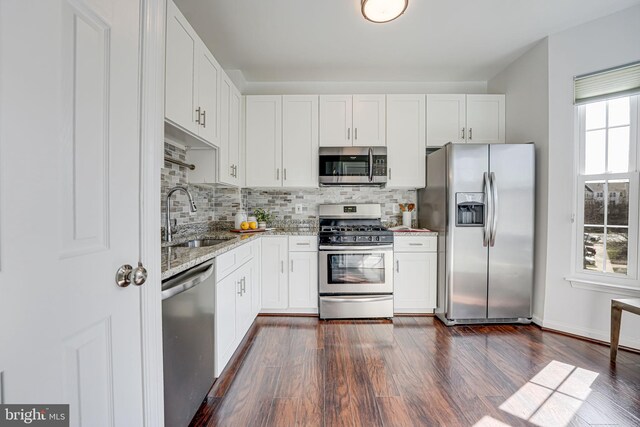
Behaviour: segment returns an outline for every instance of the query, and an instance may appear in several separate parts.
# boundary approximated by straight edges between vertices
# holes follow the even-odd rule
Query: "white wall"
[[[395,94],[415,94],[455,93],[484,94],[487,90],[487,81],[457,82],[365,82],[301,81],[299,82],[247,82],[242,93],[246,95],[311,94],[364,94],[368,93]]]
[[[575,148],[574,121],[574,108],[572,101],[574,76],[640,60],[640,6],[636,6],[609,16],[562,32],[549,37],[549,169],[548,250],[546,274],[546,288],[544,310],[544,326],[607,341],[609,337],[610,299],[621,296],[575,288],[564,279],[571,274],[572,228],[571,217],[575,198],[574,177]],[[640,348],[640,317],[626,313],[623,318],[621,343]]]
[[[511,143],[519,143],[534,142],[536,149],[536,224],[533,310],[534,322],[541,324],[544,311],[547,241],[547,211],[549,134],[548,129],[549,117],[548,74],[548,40],[545,38],[511,64],[499,74],[488,82],[488,93],[506,93],[506,142]]]

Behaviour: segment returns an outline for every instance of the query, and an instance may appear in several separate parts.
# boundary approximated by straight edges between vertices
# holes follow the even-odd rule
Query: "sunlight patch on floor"
[[[499,408],[508,413],[536,425],[546,427],[555,426],[562,427],[567,426],[580,408],[591,392],[591,386],[597,377],[598,373],[554,360],[550,363],[504,402]],[[474,427],[504,426],[508,425],[489,416],[484,416]]]

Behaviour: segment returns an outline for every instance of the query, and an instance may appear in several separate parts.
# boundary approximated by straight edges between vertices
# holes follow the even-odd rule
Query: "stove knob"
[[[372,236],[369,236],[368,239],[370,241],[372,241],[373,237],[372,239]]]
[[[355,235],[353,238],[354,243],[356,240],[357,242],[357,238]]]
[[[380,237],[378,236],[376,236],[376,241],[380,241]]]

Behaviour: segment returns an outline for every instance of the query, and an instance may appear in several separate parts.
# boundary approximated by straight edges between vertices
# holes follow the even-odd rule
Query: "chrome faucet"
[[[178,191],[181,191],[187,194],[190,204],[190,212],[196,212],[197,208],[195,204],[191,194],[185,187],[179,186],[175,186],[168,191],[165,201],[166,211],[166,242],[172,242],[173,229],[172,228],[170,216],[170,198],[172,194]]]

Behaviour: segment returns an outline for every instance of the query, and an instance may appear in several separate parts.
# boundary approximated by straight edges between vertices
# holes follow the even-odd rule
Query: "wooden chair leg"
[[[610,350],[610,362],[616,362],[618,348],[620,331],[622,310],[621,308],[616,306],[612,303],[611,312],[611,332],[610,341],[611,345]]]

